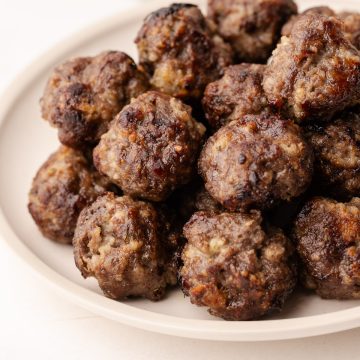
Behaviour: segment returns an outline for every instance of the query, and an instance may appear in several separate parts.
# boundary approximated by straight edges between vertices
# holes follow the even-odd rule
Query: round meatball
[[[138,48],[140,64],[149,75],[152,86],[156,89],[173,96],[181,98],[187,101],[200,99],[207,84],[220,76],[223,67],[229,65],[232,61],[231,48],[218,37],[214,37],[211,28],[197,6],[189,4],[174,4],[169,7],[160,9],[150,14],[146,19],[135,40]]]
[[[302,264],[302,277],[305,287],[315,290],[317,294],[324,298],[331,299],[360,299],[360,198],[354,198],[350,203],[342,203],[326,198],[317,197],[310,200],[304,207],[298,216],[294,224],[293,235]]]
[[[330,123],[320,126],[313,125],[307,127],[306,132],[307,137],[314,150],[315,160],[316,186],[330,193],[335,197],[351,197],[360,194],[360,115],[355,111],[350,111]]]
[[[291,0],[208,0],[208,15],[210,19],[216,23],[220,35],[231,44],[236,54],[238,62],[258,62],[263,63],[267,60],[279,39],[282,26],[292,15],[297,13],[297,5]]]
[[[318,15],[308,14],[301,17],[295,24],[289,37],[283,37],[270,59],[264,74],[263,86],[267,97],[270,103],[284,112],[288,117],[292,117],[301,122],[307,120],[326,120],[332,117],[334,113],[340,111],[349,106],[359,103],[360,99],[360,54],[349,42],[342,31],[342,23],[335,18]]]
[[[245,115],[250,114],[259,114],[264,111],[270,111],[266,97],[262,87],[263,74],[265,69],[265,65],[248,64],[232,65],[226,69],[223,77],[220,79],[207,85],[202,102],[206,118],[215,131],[232,120],[240,118]]]
[[[210,195],[228,209],[232,211],[251,208],[268,208],[278,201],[283,200],[287,201],[299,195],[306,190],[311,181],[313,157],[312,150],[303,138],[300,128],[291,121],[286,121],[276,116],[257,115],[248,115],[240,119],[232,121],[210,137],[203,149],[199,161],[199,169]]]
[[[113,118],[131,99],[146,91],[149,87],[148,82],[144,74],[138,70],[133,60],[123,52],[108,51],[93,57],[82,57],[69,60],[55,68],[47,83],[41,102],[42,116],[52,125],[57,128],[60,141],[65,145],[77,148],[96,144],[103,133],[107,131],[109,123]]]
[[[193,175],[197,157],[206,128],[191,117],[191,108],[175,98],[152,90],[135,99],[118,114],[107,133],[103,135],[100,142],[94,151],[94,161],[96,166],[101,173],[105,174],[128,195],[154,201],[161,201],[167,198],[174,189],[189,182]]]
[[[296,269],[293,257],[293,249],[291,244],[280,229],[270,227],[266,228],[262,226],[262,218],[260,212],[254,210],[248,214],[234,213],[225,213],[217,214],[206,212],[196,212],[184,228],[184,234],[188,241],[182,253],[183,266],[180,273],[183,291],[195,305],[208,307],[211,314],[229,320],[247,320],[256,319],[275,310],[280,310],[284,302],[292,291],[296,283]]]
[[[346,35],[349,41],[358,49],[360,49],[360,13],[354,12],[343,12],[338,14],[339,19],[343,21],[344,25],[344,29],[346,33]]]
[[[76,222],[80,212],[83,208],[93,202],[100,195],[106,191],[115,188],[108,180],[100,175],[92,165],[80,151],[61,146],[55,153],[51,155],[38,171],[33,181],[29,197],[29,202],[28,206],[30,213],[44,236],[59,243],[71,244]]]
[[[167,253],[168,231],[158,211],[149,203],[134,200],[127,196],[117,197],[112,193],[107,193],[100,197],[91,205],[83,210],[79,217],[73,240],[75,261],[77,266],[84,277],[95,277],[105,295],[114,299],[122,299],[134,296],[147,298],[151,300],[159,300],[164,296],[166,286],[176,284],[177,276],[172,265],[168,266],[168,260],[173,257]]]

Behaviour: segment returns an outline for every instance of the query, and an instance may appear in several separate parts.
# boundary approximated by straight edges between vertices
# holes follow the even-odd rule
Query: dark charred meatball
[[[292,122],[284,120],[276,116],[268,116],[264,115],[249,115],[234,121],[223,127],[208,140],[202,151],[199,161],[200,172],[205,182],[205,186],[211,196],[228,209],[233,211],[255,207],[263,209],[268,208],[278,201],[283,200],[287,201],[299,195],[306,190],[311,180],[313,159],[312,150],[303,138],[300,128]]]
[[[112,193],[107,193],[96,200],[93,204],[82,211],[79,217],[73,241],[75,260],[77,266],[84,277],[95,277],[106,296],[115,299],[122,299],[134,296],[139,296],[154,300],[159,300],[164,296],[166,286],[176,284],[177,276],[173,266],[167,266],[166,242],[168,242],[168,231],[162,222],[162,218],[153,206],[149,203],[134,200],[127,196],[117,197]]]
[[[239,62],[259,62],[263,63],[267,60],[279,39],[282,26],[292,15],[297,13],[297,5],[291,0],[208,0],[208,16],[217,25],[219,34],[232,45]]]
[[[41,167],[34,178],[29,196],[29,203],[28,208],[34,220],[45,237],[60,243],[71,244],[76,222],[80,212],[83,208],[93,202],[98,196],[106,191],[114,188],[107,179],[101,176],[80,151],[75,150],[62,146],[53,154],[49,158]]]
[[[155,91],[150,91],[140,96],[123,109],[115,119],[107,133],[103,135],[99,144],[94,151],[94,161],[96,166],[101,173],[105,174],[127,194],[133,196],[155,201],[161,201],[167,198],[174,189],[189,182],[193,175],[197,157],[205,130],[204,126],[193,119],[191,115],[191,108],[175,98]]]
[[[344,25],[344,29],[346,33],[346,35],[349,41],[358,49],[360,49],[360,13],[352,12],[343,12],[338,14],[338,18],[343,21]]]
[[[135,41],[138,47],[140,64],[149,75],[152,86],[158,90],[173,96],[189,101],[200,99],[207,84],[217,79],[222,72],[222,68],[232,63],[232,55],[230,46],[225,44],[220,37],[214,37],[211,28],[197,6],[189,4],[174,4],[169,7],[154,12],[147,17]]]
[[[265,71],[263,84],[265,92],[270,103],[283,111],[287,116],[296,118],[299,122],[307,120],[327,120],[335,113],[360,102],[360,54],[349,42],[342,31],[342,23],[335,18],[308,14],[301,17],[295,24],[289,37],[283,37],[269,61]]]
[[[313,147],[315,156],[315,178],[317,187],[330,193],[335,197],[352,197],[360,194],[360,116],[357,111],[350,111],[328,124],[321,126],[308,126],[306,132],[306,136]]]
[[[258,318],[276,310],[280,310],[284,302],[292,291],[296,283],[296,270],[293,255],[293,249],[291,244],[279,228],[270,228],[264,229],[262,225],[262,218],[260,212],[253,210],[250,214],[232,213],[215,214],[210,212],[196,212],[185,226],[184,233],[188,241],[183,251],[182,258],[184,265],[181,270],[182,286],[184,292],[194,304],[208,307],[211,314],[229,320],[249,320]]]
[[[42,116],[57,128],[60,141],[67,146],[79,148],[85,145],[93,145],[97,143],[101,135],[107,131],[109,123],[113,118],[130,100],[148,89],[148,83],[144,74],[139,71],[131,58],[122,52],[108,51],[93,57],[76,58],[62,64],[55,68],[48,82],[43,96],[41,100]]]
[[[206,117],[212,128],[216,130],[232,120],[240,118],[245,115],[250,114],[259,114],[264,111],[270,111],[266,97],[262,87],[263,74],[265,69],[265,65],[248,64],[232,65],[226,69],[223,78],[209,84],[206,88],[202,102]]]
[[[360,299],[360,198],[354,198],[350,203],[342,203],[326,198],[312,198],[304,207],[296,219],[293,231],[294,239],[297,245],[298,252],[302,261],[302,276],[304,284],[307,288],[315,290],[317,294],[324,298],[333,299]]]
[[[318,6],[316,7],[312,7],[297,15],[293,15],[290,19],[283,27],[281,33],[284,36],[289,36],[295,23],[298,21],[301,16],[308,14],[318,15],[331,16],[335,16],[336,14],[332,9],[326,6]]]

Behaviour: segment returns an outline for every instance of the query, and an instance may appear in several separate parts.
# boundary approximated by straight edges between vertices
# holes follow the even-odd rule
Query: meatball
[[[348,40],[358,49],[360,49],[360,13],[352,12],[343,12],[337,15],[343,22],[344,24],[344,29],[346,33]]]
[[[208,0],[208,17],[217,24],[219,34],[227,41],[231,44],[236,54],[238,62],[258,62],[263,63],[267,60],[279,39],[282,26],[292,15],[297,13],[297,5],[291,0]]]
[[[109,123],[113,118],[130,100],[148,89],[148,82],[144,74],[138,70],[133,60],[123,52],[108,51],[93,57],[85,57],[69,60],[55,68],[48,82],[41,100],[42,117],[51,123],[50,124],[58,129],[59,140],[65,145],[76,148],[81,148],[88,145],[95,145],[103,133],[107,131]]]
[[[157,210],[149,203],[134,200],[127,196],[117,197],[112,193],[107,193],[100,197],[91,205],[83,210],[79,217],[73,240],[75,261],[77,266],[84,277],[95,277],[105,295],[114,299],[122,299],[134,296],[141,296],[155,301],[160,299],[164,296],[166,286],[176,284],[177,276],[172,265],[168,266],[168,260],[173,257],[166,253],[169,232]]]
[[[108,132],[103,135],[100,142],[94,151],[94,162],[99,171],[106,175],[128,195],[154,201],[161,201],[167,198],[174,189],[189,182],[193,175],[197,157],[200,149],[202,138],[205,132],[205,127],[193,119],[191,115],[191,108],[175,98],[155,91],[150,91],[140,96],[123,109],[114,120]]]
[[[302,264],[302,277],[305,287],[315,290],[322,298],[333,299],[360,299],[360,198],[354,198],[350,203],[340,203],[328,198],[315,197],[306,204],[298,216],[294,224],[293,235]]]
[[[245,115],[250,114],[259,114],[264,111],[270,111],[266,97],[262,87],[263,74],[265,69],[265,65],[248,64],[232,65],[226,69],[223,78],[209,84],[206,88],[202,102],[206,118],[215,131],[232,120],[240,118]]]
[[[290,19],[283,27],[281,33],[284,36],[289,36],[295,23],[299,20],[300,17],[306,14],[320,15],[329,16],[335,16],[336,14],[332,9],[326,6],[318,6],[316,7],[312,7],[306,10],[302,13],[297,15],[293,15]]]
[[[359,103],[360,99],[360,54],[349,42],[342,31],[342,23],[335,18],[308,14],[301,17],[295,24],[289,37],[283,37],[270,59],[264,74],[263,86],[267,97],[270,103],[280,109],[289,117],[295,118],[298,122],[314,120],[326,120],[330,118],[337,112],[349,106]]]
[[[313,157],[312,150],[304,139],[300,128],[292,122],[284,120],[277,116],[268,116],[263,115],[248,115],[233,121],[220,129],[208,140],[201,153],[199,161],[200,172],[205,182],[205,186],[211,196],[228,209],[232,211],[256,207],[263,209],[270,207],[280,200],[289,200],[299,195],[306,190],[311,181]]]
[[[320,188],[330,193],[335,197],[351,197],[360,194],[360,116],[357,109],[354,111],[348,111],[329,124],[308,126],[306,130],[306,136],[313,147],[315,156],[316,185]]]
[[[135,40],[138,48],[140,64],[149,75],[152,86],[156,89],[168,94],[191,102],[201,98],[206,85],[219,77],[223,67],[229,65],[232,61],[231,48],[223,42],[220,37],[214,37],[212,30],[197,6],[189,4],[174,4],[169,7],[160,9],[147,17]]]
[[[115,188],[107,179],[101,176],[92,165],[80,151],[61,146],[41,167],[34,178],[29,196],[29,201],[28,208],[34,220],[45,237],[60,243],[71,244],[73,235],[78,217],[80,212],[83,208],[91,203],[100,195],[106,191]]]
[[[284,302],[292,291],[296,283],[296,269],[293,257],[293,249],[291,244],[280,229],[270,227],[266,228],[262,226],[262,218],[260,212],[254,210],[248,214],[236,213],[223,213],[217,214],[206,212],[196,212],[185,226],[184,233],[188,241],[182,253],[183,266],[180,273],[184,292],[194,304],[208,307],[211,314],[229,320],[249,320],[258,318],[276,310],[280,310]]]

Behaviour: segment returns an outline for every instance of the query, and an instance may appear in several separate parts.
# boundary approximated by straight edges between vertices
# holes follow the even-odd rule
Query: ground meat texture
[[[174,4],[169,7],[160,9],[147,17],[135,40],[138,48],[140,64],[149,75],[151,84],[155,89],[190,102],[201,98],[206,85],[219,77],[224,67],[232,63],[232,51],[230,46],[225,44],[219,36],[214,36],[208,23],[197,6],[189,4]]]
[[[129,297],[143,297],[153,300],[159,300],[164,296],[166,286],[175,284],[177,277],[171,264],[168,268],[166,249],[165,244],[168,240],[168,231],[162,217],[152,204],[146,202],[134,200],[127,196],[117,197],[112,193],[107,193],[96,200],[93,204],[82,211],[79,217],[73,241],[75,262],[84,277],[95,277],[106,296],[115,299],[123,299]]]
[[[306,287],[315,290],[317,294],[324,298],[331,299],[360,299],[360,198],[354,198],[350,203],[342,203],[326,198],[316,197],[309,201],[302,210],[294,223],[293,236],[297,246],[298,253],[302,261],[302,279]]]
[[[232,65],[226,69],[223,78],[209,84],[206,88],[202,102],[207,121],[215,131],[232,120],[240,118],[245,115],[250,114],[259,114],[264,111],[270,111],[266,97],[262,87],[263,74],[265,69],[265,65],[248,64]]]
[[[61,146],[41,167],[34,178],[29,196],[29,201],[28,208],[34,220],[45,237],[60,243],[71,244],[76,222],[80,212],[83,208],[91,203],[101,194],[107,190],[115,188],[107,179],[101,176],[80,151]]]
[[[197,156],[199,152],[205,128],[202,124],[196,122],[191,115],[191,108],[175,98],[155,91],[150,91],[133,100],[130,105],[126,106],[114,120],[108,132],[103,135],[99,144],[94,151],[94,161],[96,166],[101,173],[105,174],[127,194],[132,196],[155,201],[161,201],[166,199],[174,189],[189,182],[194,175]]]
[[[344,29],[346,33],[346,35],[349,41],[358,49],[360,49],[360,13],[352,12],[343,12],[338,14],[338,18],[343,21],[344,25]]]
[[[269,61],[264,75],[263,86],[268,99],[271,104],[280,109],[289,117],[295,118],[298,122],[330,119],[333,115],[347,107],[358,103],[360,99],[360,53],[350,44],[342,30],[342,23],[335,18],[308,14],[301,17],[295,24],[289,37],[283,37]]]
[[[133,60],[123,52],[108,51],[93,57],[85,57],[69,60],[55,68],[49,79],[41,101],[42,116],[52,125],[57,128],[60,141],[68,146],[77,148],[96,144],[103,133],[107,131],[109,123],[113,118],[130,100],[148,89],[148,82],[144,74],[138,70]]]
[[[262,226],[262,218],[260,212],[253,211],[248,214],[234,213],[225,213],[217,214],[206,212],[196,212],[184,228],[184,233],[188,241],[182,254],[184,265],[181,271],[182,287],[184,292],[194,304],[208,307],[211,314],[229,320],[250,320],[259,318],[275,310],[280,310],[284,302],[292,291],[296,283],[296,270],[291,243],[279,229],[270,227],[266,228]]]
[[[315,174],[316,185],[322,190],[331,194],[335,197],[352,197],[360,194],[360,116],[357,111],[348,111],[344,114],[330,123],[322,126],[318,125],[308,126],[306,130],[306,136],[313,147],[315,155]]]
[[[267,60],[279,39],[282,26],[292,15],[297,13],[297,5],[291,0],[208,0],[208,16],[217,25],[219,34],[227,41],[231,44],[236,54],[238,62],[263,63]]]
[[[205,182],[205,186],[211,196],[228,209],[232,211],[251,208],[259,208],[263,209],[272,207],[275,203],[281,200],[288,201],[304,192],[311,182],[313,157],[311,148],[304,139],[300,128],[292,122],[284,120],[277,116],[255,115],[249,115],[240,119],[232,121],[210,137],[203,149],[199,161],[199,170]]]

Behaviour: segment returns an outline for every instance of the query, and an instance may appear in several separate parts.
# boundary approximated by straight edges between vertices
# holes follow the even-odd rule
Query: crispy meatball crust
[[[305,191],[311,181],[313,157],[312,150],[304,139],[300,128],[292,122],[284,120],[277,116],[255,115],[249,115],[231,122],[219,130],[208,140],[201,153],[199,161],[199,170],[205,182],[205,186],[211,196],[228,209],[232,211],[251,208],[269,208],[278,201],[283,200],[287,201],[299,195]]]
[[[306,136],[309,142],[313,146],[315,157],[315,172],[316,186],[336,197],[345,198],[360,195],[360,119],[359,110],[347,112],[329,124],[322,125],[311,125],[306,128]]]
[[[360,49],[360,13],[354,12],[343,12],[338,14],[338,18],[343,21],[344,25],[344,29],[346,33],[348,40],[358,49]]]
[[[91,205],[83,210],[79,217],[73,241],[75,262],[84,277],[95,277],[106,296],[115,299],[123,299],[129,297],[144,297],[154,301],[162,298],[165,294],[165,289],[168,284],[172,285],[176,283],[176,275],[172,266],[167,267],[167,256],[164,245],[167,241],[168,232],[157,210],[149,203],[134,200],[127,196],[117,197],[112,193],[108,193],[100,197]]]
[[[173,4],[169,7],[160,9],[150,14],[144,21],[135,41],[138,48],[140,64],[149,75],[151,84],[155,89],[187,101],[200,99],[207,84],[218,78],[222,72],[222,68],[232,63],[232,51],[230,46],[225,44],[219,36],[214,36],[211,28],[197,6],[189,4]]]
[[[232,45],[239,62],[258,62],[263,63],[267,60],[279,39],[282,26],[292,15],[297,13],[297,5],[291,0],[208,0],[208,17],[217,24],[219,34]]]
[[[300,122],[307,120],[326,120],[332,117],[334,113],[340,111],[349,106],[357,104],[360,99],[360,53],[350,44],[342,30],[342,23],[335,18],[318,15],[308,14],[301,17],[295,24],[289,37],[283,37],[269,61],[265,71],[263,84],[265,92],[270,103],[280,109],[286,114]]]
[[[96,166],[101,173],[105,174],[127,194],[132,196],[155,201],[161,201],[167,198],[174,189],[189,182],[193,175],[197,157],[206,128],[191,117],[191,108],[175,98],[155,91],[150,91],[140,96],[123,109],[112,123],[109,131],[103,135],[99,144],[94,151],[94,161]]]
[[[232,65],[225,69],[224,76],[220,79],[207,85],[202,102],[206,118],[213,129],[216,130],[233,120],[248,114],[259,114],[264,111],[270,112],[271,111],[268,105],[267,99],[262,87],[263,74],[265,69],[265,65],[249,64]]]
[[[234,213],[226,213],[216,214],[209,212],[196,212],[183,229],[188,242],[183,251],[182,258],[184,265],[181,270],[182,287],[184,292],[194,304],[208,307],[211,314],[229,320],[247,320],[256,319],[275,310],[280,310],[284,302],[292,291],[296,283],[296,270],[293,255],[293,249],[291,244],[280,229],[274,228],[263,229],[260,211],[253,211],[248,214]]]
[[[302,263],[302,280],[307,288],[315,290],[317,294],[324,298],[331,299],[360,299],[360,198],[354,198],[350,203],[342,203],[326,198],[317,197],[310,200],[304,207],[294,223],[293,234]]]
[[[77,148],[96,144],[103,133],[107,131],[109,123],[113,118],[131,99],[146,91],[149,87],[148,82],[144,74],[138,70],[133,60],[123,52],[109,51],[93,57],[87,57],[75,58],[64,63],[55,68],[47,83],[41,103],[42,116],[53,126],[57,128],[60,141],[65,145]]]
[[[60,243],[71,244],[76,222],[80,212],[83,208],[91,203],[102,193],[113,188],[107,179],[101,176],[80,151],[61,146],[55,153],[51,155],[38,171],[33,181],[29,197],[28,209],[43,235],[52,240]]]

